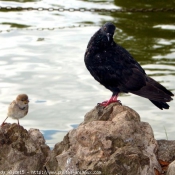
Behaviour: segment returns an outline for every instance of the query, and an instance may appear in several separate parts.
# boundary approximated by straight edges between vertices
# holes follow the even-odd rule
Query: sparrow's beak
[[[26,104],[30,103],[29,102],[28,98],[26,101],[23,102]]]

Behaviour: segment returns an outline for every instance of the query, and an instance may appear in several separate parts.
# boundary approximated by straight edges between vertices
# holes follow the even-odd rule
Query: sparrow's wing
[[[8,108],[8,111],[7,116],[9,116],[13,115],[13,111],[16,106],[16,101],[15,100],[11,102]]]
[[[9,108],[14,108],[16,104],[16,101],[14,100],[10,103]]]

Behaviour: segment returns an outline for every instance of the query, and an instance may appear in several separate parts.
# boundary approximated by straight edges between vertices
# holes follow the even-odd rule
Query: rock
[[[174,168],[172,167],[175,167],[173,162],[175,159],[175,141],[163,140],[158,140],[158,145],[157,158],[159,161],[159,162],[162,167],[162,173],[166,174],[166,172],[170,174],[171,175],[172,175],[173,170]],[[175,170],[173,174],[174,175],[175,175]],[[168,168],[168,172],[167,170]]]
[[[158,144],[159,148],[157,152],[157,158],[162,161],[167,162],[171,162],[175,160],[175,141],[163,140],[158,140]]]
[[[135,111],[128,107],[122,106],[118,103],[114,103],[105,108],[97,106],[85,115],[84,122],[79,125],[77,129],[70,130],[63,140],[63,141],[55,145],[54,149],[52,150],[48,161],[46,165],[48,171],[58,171],[69,174],[75,174],[79,171],[87,171],[83,174],[89,174],[89,170],[97,174],[108,175],[155,175],[156,172],[161,172],[161,167],[156,157],[156,153],[158,145],[154,137],[152,129],[148,123],[140,121],[140,116]]]
[[[175,175],[175,161],[173,161],[173,162],[169,164],[168,169],[166,175]]]
[[[45,171],[44,166],[45,163],[49,153],[50,149],[45,143],[45,141],[43,136],[38,129],[31,129],[28,131],[23,128],[23,127],[16,124],[6,124],[0,127],[0,171],[5,173],[4,174],[4,175],[15,174],[29,174],[27,175],[33,174],[37,171]]]

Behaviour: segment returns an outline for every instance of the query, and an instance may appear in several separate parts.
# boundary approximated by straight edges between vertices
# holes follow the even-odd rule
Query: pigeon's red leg
[[[106,101],[101,102],[103,103],[98,103],[99,105],[104,104],[105,104],[110,100],[106,100]]]
[[[118,95],[115,95],[113,96],[108,100],[98,104],[105,107],[112,103],[117,102],[119,101],[117,99]]]

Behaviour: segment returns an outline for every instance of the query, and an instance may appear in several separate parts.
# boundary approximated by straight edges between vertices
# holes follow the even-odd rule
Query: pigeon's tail
[[[152,103],[160,109],[162,110],[165,109],[169,109],[169,105],[165,102],[161,102],[150,100]]]
[[[150,84],[151,84],[162,91],[166,94],[170,96],[174,96],[174,94],[168,90],[163,86],[156,81],[150,77],[147,77]]]
[[[143,86],[140,90],[136,91],[130,91],[134,94],[147,98],[156,106],[160,109],[162,110],[163,109],[169,109],[169,105],[165,102],[169,102],[174,99],[171,97],[175,95],[174,94],[168,90],[163,86],[161,85],[157,82],[149,77],[148,76],[148,81],[145,86]]]

